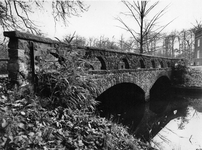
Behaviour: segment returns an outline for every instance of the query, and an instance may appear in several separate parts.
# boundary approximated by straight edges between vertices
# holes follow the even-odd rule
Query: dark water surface
[[[202,149],[202,93],[195,93],[192,91],[180,92],[173,90],[165,95],[163,94],[159,97],[153,96],[149,102],[143,102],[141,96],[137,97],[134,93],[132,97],[130,93],[129,95],[123,95],[116,92],[112,93],[110,98],[108,93],[106,99],[102,96],[99,100],[103,102],[99,107],[100,115],[111,119],[116,122],[120,123],[129,127],[129,131],[144,142],[148,142],[154,147],[161,150],[197,150]],[[134,86],[132,91],[137,90]],[[126,90],[130,92],[131,87]],[[138,103],[131,103],[135,101]],[[134,96],[136,98],[134,101]]]

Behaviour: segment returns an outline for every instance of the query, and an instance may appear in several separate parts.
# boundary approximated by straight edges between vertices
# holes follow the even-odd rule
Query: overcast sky
[[[125,31],[116,26],[121,26],[120,22],[115,19],[118,16],[120,16],[120,12],[126,12],[127,10],[126,8],[120,0],[96,0],[90,1],[84,0],[85,4],[90,6],[87,12],[82,13],[80,17],[74,17],[68,18],[69,22],[68,26],[57,24],[56,28],[54,28],[53,20],[46,14],[41,14],[40,11],[38,12],[37,21],[41,23],[40,25],[42,30],[48,37],[52,38],[57,37],[61,39],[66,35],[73,34],[75,30],[77,35],[83,36],[87,38],[92,37],[97,37],[104,36],[110,38],[119,39],[122,34],[127,39],[130,35]],[[179,30],[192,28],[194,23],[195,25],[195,20],[202,20],[202,0],[160,0],[160,4],[157,8],[153,10],[153,13],[158,12],[169,4],[169,7],[166,13],[159,22],[159,25],[163,25],[167,23],[173,19],[175,19],[163,32],[170,32],[174,30]],[[133,20],[129,21],[132,25]],[[124,20],[124,16],[120,17]],[[134,24],[135,27],[135,21]]]
[[[68,27],[64,28],[60,27],[56,28],[57,31],[51,30],[55,32],[50,33],[52,37],[55,36],[61,37],[67,34],[72,34],[75,30],[78,35],[88,37],[95,37],[104,36],[110,38],[114,37],[115,39],[119,39],[122,34],[123,34],[125,38],[129,38],[129,34],[124,30],[116,26],[121,26],[120,22],[115,19],[118,16],[120,16],[120,12],[126,12],[127,10],[121,1],[117,0],[95,0],[93,1],[84,1],[86,5],[89,5],[90,7],[88,11],[83,13],[81,17],[73,17],[69,19],[69,23]],[[167,24],[171,20],[175,19],[163,32],[170,32],[174,30],[179,30],[192,28],[194,23],[195,25],[195,20],[202,20],[202,0],[161,0],[158,7],[152,11],[155,13],[159,11],[168,5],[169,6],[165,15],[159,21],[159,25],[163,25]],[[122,16],[122,17],[124,21],[124,16]],[[133,21],[131,19],[131,24]],[[135,27],[135,21],[134,24]]]

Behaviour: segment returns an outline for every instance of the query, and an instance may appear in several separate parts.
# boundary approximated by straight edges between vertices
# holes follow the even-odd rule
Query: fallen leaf
[[[22,123],[18,123],[18,127],[22,128],[23,130],[24,128],[24,124]]]
[[[2,121],[3,119],[2,124],[2,126],[3,128],[7,126],[7,122],[3,117]]]

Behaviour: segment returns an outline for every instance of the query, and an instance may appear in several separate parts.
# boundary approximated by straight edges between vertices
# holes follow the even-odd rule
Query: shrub
[[[183,60],[179,60],[181,61],[178,61],[172,69],[172,79],[174,84],[184,84],[186,79],[185,76],[186,72],[187,74],[188,68],[187,66],[186,66],[184,61]]]
[[[70,149],[74,150],[78,149],[82,150],[105,149],[112,149],[116,150],[123,149],[130,149],[137,150],[141,143],[132,136],[128,134],[125,128],[121,126],[108,121],[103,118],[97,117],[92,113],[88,112],[84,112],[80,110],[74,110],[66,108],[59,107],[53,110],[47,110],[41,107],[38,99],[34,99],[31,103],[27,103],[26,99],[23,99],[12,102],[1,103],[0,110],[0,149],[5,150],[30,149],[34,150],[55,149]],[[143,144],[142,146],[146,149],[150,146]]]
[[[202,87],[202,72],[199,70],[193,68],[189,68],[186,74],[185,75],[185,81],[184,86],[195,87]]]
[[[177,84],[182,86],[193,87],[202,87],[202,71],[200,70],[195,69],[191,67],[189,67],[185,65],[181,62],[182,63],[178,63],[178,65],[177,65],[173,68],[172,77],[174,84]]]
[[[93,96],[96,91],[96,85],[90,79],[90,75],[86,73],[85,66],[88,62],[82,58],[80,51],[71,49],[67,49],[59,47],[54,55],[57,56],[58,60],[60,64],[58,68],[54,70],[50,67],[43,67],[49,65],[42,65],[41,68],[42,68],[37,74],[38,79],[37,92],[39,96],[45,100],[42,105],[45,107],[53,109],[59,106],[75,109],[79,108],[80,109],[94,109],[96,102]],[[61,56],[60,51],[66,51]]]

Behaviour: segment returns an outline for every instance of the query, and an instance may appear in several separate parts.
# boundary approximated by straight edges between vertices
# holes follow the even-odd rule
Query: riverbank
[[[174,89],[179,91],[183,90],[184,92],[188,91],[195,92],[202,92],[202,66],[191,66],[187,68],[186,69],[186,70],[184,74],[182,75],[182,79],[183,83],[179,83],[174,85],[173,87]]]
[[[172,86],[172,91],[174,91],[174,93],[179,94],[181,93],[186,94],[186,93],[189,94],[202,94],[202,87],[198,87],[192,86],[194,87],[189,86],[177,85],[176,86]]]

